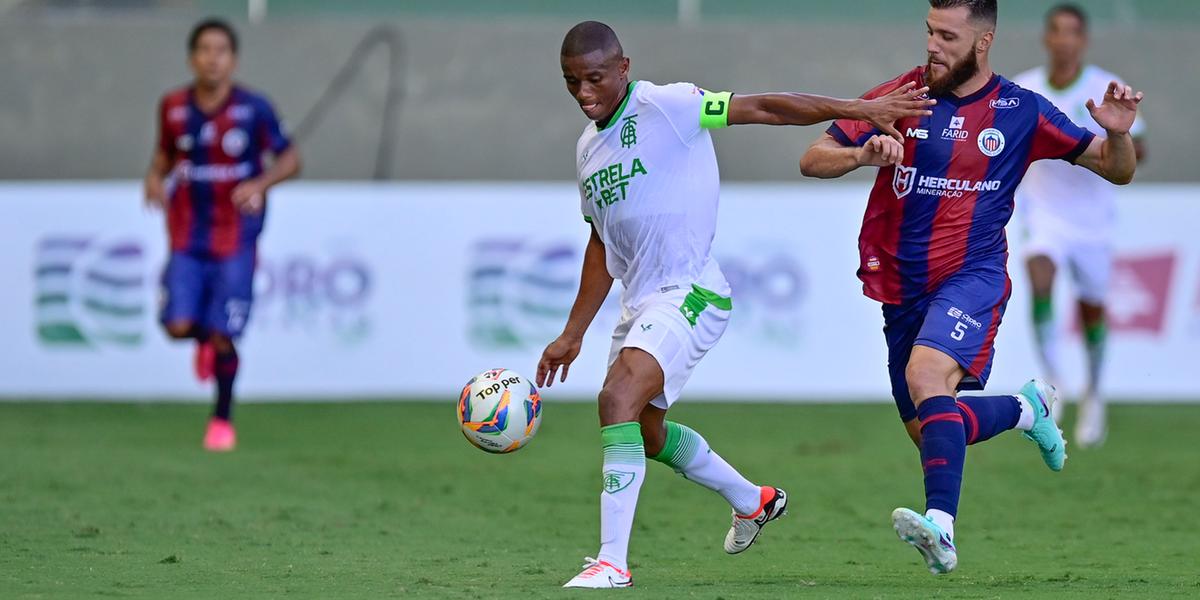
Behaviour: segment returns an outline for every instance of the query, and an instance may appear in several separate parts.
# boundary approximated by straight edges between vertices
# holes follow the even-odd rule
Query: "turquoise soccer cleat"
[[[1052,416],[1053,406],[1058,400],[1056,388],[1040,380],[1033,379],[1020,389],[1019,394],[1027,399],[1034,408],[1035,420],[1031,429],[1023,434],[1026,438],[1036,443],[1047,466],[1054,471],[1062,471],[1067,456],[1065,450],[1066,442],[1061,431]]]
[[[896,508],[892,514],[893,526],[899,538],[917,549],[924,558],[928,568],[934,575],[945,574],[954,570],[957,565],[957,553],[951,537],[929,518],[906,508]]]

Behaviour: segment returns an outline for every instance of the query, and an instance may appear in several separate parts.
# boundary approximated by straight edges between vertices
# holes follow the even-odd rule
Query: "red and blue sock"
[[[933,396],[921,402],[917,408],[921,429],[920,453],[924,474],[927,510],[940,510],[952,516],[956,516],[960,494],[966,450],[966,436],[961,412],[955,398],[948,396]]]
[[[967,444],[970,445],[985,441],[1005,431],[1015,428],[1019,420],[1021,409],[1019,401],[1012,395],[1003,396],[962,396],[957,399],[958,408],[962,414]]]

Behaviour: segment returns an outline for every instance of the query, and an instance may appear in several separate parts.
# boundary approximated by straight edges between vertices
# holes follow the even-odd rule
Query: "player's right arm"
[[[579,354],[584,334],[607,297],[614,281],[607,269],[604,245],[593,224],[583,262],[580,287],[562,334],[547,346],[542,355],[537,367],[536,382],[538,386],[551,386],[560,366],[562,370],[560,381],[565,381],[571,364]]]
[[[919,117],[933,114],[928,108],[937,102],[925,96],[928,87],[916,88],[916,83],[910,81],[884,94],[874,97],[847,100],[803,93],[775,93],[736,95],[728,98],[728,124],[807,125],[838,119],[847,119],[869,123],[883,133],[902,139],[894,124],[898,120],[909,117]],[[706,116],[713,113],[721,98],[706,99],[704,110]]]
[[[165,113],[165,98],[159,105],[159,120],[157,143],[148,169],[144,179],[144,200],[147,206],[160,208],[166,204],[165,178],[170,169],[170,158],[167,152],[171,147],[166,128]]]
[[[880,167],[902,163],[904,155],[904,146],[892,137],[885,135],[873,135],[861,146],[846,146],[826,132],[812,144],[800,160],[800,170],[804,176],[824,179],[840,177],[860,167],[869,166]]]
[[[840,119],[832,124],[825,133],[812,144],[802,157],[799,164],[802,175],[818,178],[834,178],[842,176],[860,167],[869,166],[881,167],[893,164],[901,164],[904,156],[903,138],[896,129],[893,121],[886,130],[876,124],[854,119]],[[918,92],[924,93],[928,88],[914,89],[918,72],[914,70],[879,85],[865,93],[862,98],[866,100],[893,97],[899,92],[908,91],[906,95]]]
[[[156,148],[144,179],[144,199],[147,206],[161,208],[166,204],[165,178],[169,170],[169,161],[165,152],[160,149]]]

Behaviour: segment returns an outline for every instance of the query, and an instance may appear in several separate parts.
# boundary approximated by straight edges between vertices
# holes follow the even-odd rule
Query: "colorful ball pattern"
[[[492,369],[473,377],[463,388],[457,406],[457,414],[464,436],[475,446],[489,453],[506,453],[514,451],[526,445],[536,433],[541,423],[541,399],[537,389],[529,380],[511,370],[503,369]]]

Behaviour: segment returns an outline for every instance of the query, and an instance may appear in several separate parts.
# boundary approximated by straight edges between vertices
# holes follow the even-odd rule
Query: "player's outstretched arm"
[[[1097,106],[1091,99],[1086,106],[1096,122],[1106,130],[1107,138],[1096,138],[1076,160],[1076,164],[1086,167],[1114,184],[1123,185],[1132,182],[1138,160],[1137,148],[1130,132],[1137,114],[1137,108],[1144,96],[1142,92],[1135,92],[1131,87],[1114,81],[1110,83],[1101,104]]]
[[[605,247],[594,226],[584,256],[580,287],[562,334],[547,346],[538,364],[535,381],[539,387],[552,385],[558,368],[562,369],[560,381],[565,381],[571,364],[579,354],[584,334],[602,305],[612,286],[614,280],[607,270]]]
[[[881,131],[898,139],[903,139],[893,125],[897,120],[908,117],[919,117],[931,114],[929,107],[935,104],[935,100],[923,97],[929,88],[915,88],[916,83],[910,82],[887,94],[873,99],[841,99],[801,93],[774,93],[735,95],[729,100],[728,124],[809,125],[836,119],[849,119],[870,122]]]
[[[892,164],[899,164],[903,161],[904,153],[903,145],[890,136],[882,135],[871,136],[861,147],[844,146],[826,132],[812,144],[800,160],[800,170],[804,176],[818,178],[837,178],[863,166],[873,166],[880,167]]]
[[[296,146],[292,145],[275,157],[274,163],[260,176],[240,183],[232,192],[232,201],[242,210],[248,212],[257,212],[262,210],[266,191],[275,185],[298,175],[302,167],[300,156]]]

